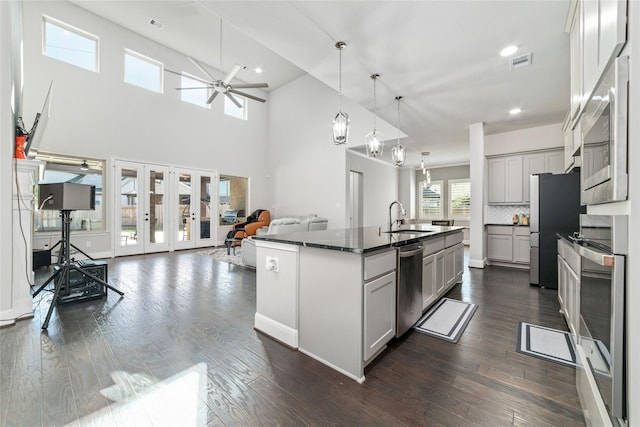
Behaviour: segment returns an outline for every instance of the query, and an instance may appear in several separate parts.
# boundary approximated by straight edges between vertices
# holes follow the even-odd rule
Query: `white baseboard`
[[[480,268],[482,269],[486,267],[487,263],[487,259],[485,258],[481,260],[468,259],[468,267],[473,268]]]
[[[361,384],[365,381],[365,377],[363,372],[360,376],[349,372],[342,368],[337,366],[334,364],[320,357],[313,353],[302,348],[297,349],[302,353],[307,355],[315,359],[328,366],[350,378]]]
[[[298,349],[298,331],[274,320],[256,312],[254,319],[254,328],[295,349]]]

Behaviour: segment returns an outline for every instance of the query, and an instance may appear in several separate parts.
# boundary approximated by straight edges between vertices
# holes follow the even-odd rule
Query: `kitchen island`
[[[252,236],[256,243],[256,300],[255,328],[277,340],[314,358],[359,382],[364,382],[364,368],[383,351],[390,340],[396,336],[396,287],[398,256],[397,248],[418,243],[424,248],[421,308],[425,310],[461,279],[463,262],[462,227],[450,226],[412,225],[392,233],[381,231],[379,227],[327,230],[275,235]]]

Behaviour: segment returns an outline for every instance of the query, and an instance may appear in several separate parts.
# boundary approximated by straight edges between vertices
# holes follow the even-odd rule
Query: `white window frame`
[[[42,54],[50,58],[90,71],[98,73],[100,69],[100,37],[47,15],[43,15],[42,26]],[[58,57],[54,56],[47,52],[47,24],[53,25],[79,36],[95,42],[94,63],[93,69],[85,67],[76,63],[62,59]]]
[[[439,220],[444,219],[444,181],[440,180],[432,180],[430,185],[440,185],[440,200],[439,211],[437,215],[427,215],[423,214],[423,198],[424,180],[420,180],[418,187],[418,198],[419,202],[418,217],[421,220]]]
[[[71,227],[74,233],[88,231],[102,233],[108,231],[106,222],[107,218],[106,203],[107,188],[106,179],[106,160],[85,158],[42,152],[38,152],[35,159],[44,162],[40,172],[41,180],[45,175],[45,169],[53,170],[66,171],[73,173],[80,171],[80,164],[84,161],[88,162],[93,175],[101,175],[101,188],[96,188],[96,204],[94,210],[73,211]],[[62,225],[58,211],[41,210],[37,205],[34,210],[34,226],[33,230],[35,235],[60,234]]]
[[[123,73],[123,81],[128,84],[137,87],[150,91],[150,92],[162,94],[164,85],[164,64],[161,62],[128,48],[124,48]],[[127,81],[126,56],[130,56],[154,66],[158,67],[159,86],[157,90],[154,89],[147,86],[143,86],[131,81]]]
[[[207,109],[211,109],[211,104],[207,103],[208,98],[211,96],[212,90],[210,87],[206,92],[203,103],[198,103],[188,99],[185,99],[184,95],[188,93],[195,91],[193,90],[180,90],[181,96],[181,101],[203,108]],[[183,71],[180,79],[180,83],[181,87],[189,87],[190,84],[206,86],[206,83],[204,83],[197,77],[193,75]],[[185,82],[184,79],[189,79],[190,81]],[[195,90],[199,92],[201,91]]]
[[[453,198],[452,185],[459,183],[469,183],[469,194],[470,192],[470,178],[465,178],[463,179],[452,179],[448,180],[448,218],[451,219],[470,220],[470,213],[471,205],[469,201],[469,216],[453,216]]]
[[[243,105],[242,110],[242,117],[233,113],[227,109],[228,107],[233,109],[233,111],[237,111],[237,107],[233,103],[227,96],[224,96],[224,114],[228,116],[243,120],[248,120],[248,100],[246,97],[239,95],[233,94],[231,95]]]

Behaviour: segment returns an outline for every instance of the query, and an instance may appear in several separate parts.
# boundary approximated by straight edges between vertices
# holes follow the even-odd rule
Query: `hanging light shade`
[[[346,46],[346,42],[340,41],[335,44],[335,46],[339,51],[339,110],[333,120],[333,140],[335,145],[342,145],[347,143],[349,127],[349,120],[348,115],[342,111],[342,76],[341,78],[342,63],[341,59],[342,55],[342,49]]]
[[[400,143],[400,101],[402,98],[402,96],[396,96],[395,98],[397,102],[398,119],[397,132],[397,142],[396,146],[392,148],[392,159],[393,163],[397,166],[403,166],[405,162],[406,154],[406,150]]]
[[[422,152],[423,159],[421,159],[421,167],[423,176],[425,177],[423,183],[423,188],[427,189],[427,186],[431,184],[431,177],[430,170],[426,167],[426,163],[424,157],[429,156],[431,152]]]
[[[376,130],[376,82],[380,75],[378,74],[373,74],[369,77],[373,80],[373,103],[374,107],[373,112],[373,130],[365,136],[365,142],[367,154],[370,157],[377,157],[382,155],[384,146],[383,141],[383,135]]]

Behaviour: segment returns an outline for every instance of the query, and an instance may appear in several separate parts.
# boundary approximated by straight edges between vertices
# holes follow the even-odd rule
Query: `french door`
[[[175,200],[173,207],[175,212],[173,232],[175,237],[174,249],[185,249],[189,248],[211,246],[215,245],[216,239],[215,233],[217,229],[217,204],[212,205],[212,201],[217,200],[217,181],[215,172],[190,169],[180,169],[176,168],[173,175]]]
[[[120,256],[165,251],[169,251],[169,224],[168,205],[170,201],[169,170],[168,166],[146,164],[116,160],[114,164],[115,171],[114,176],[114,241],[115,255]]]

